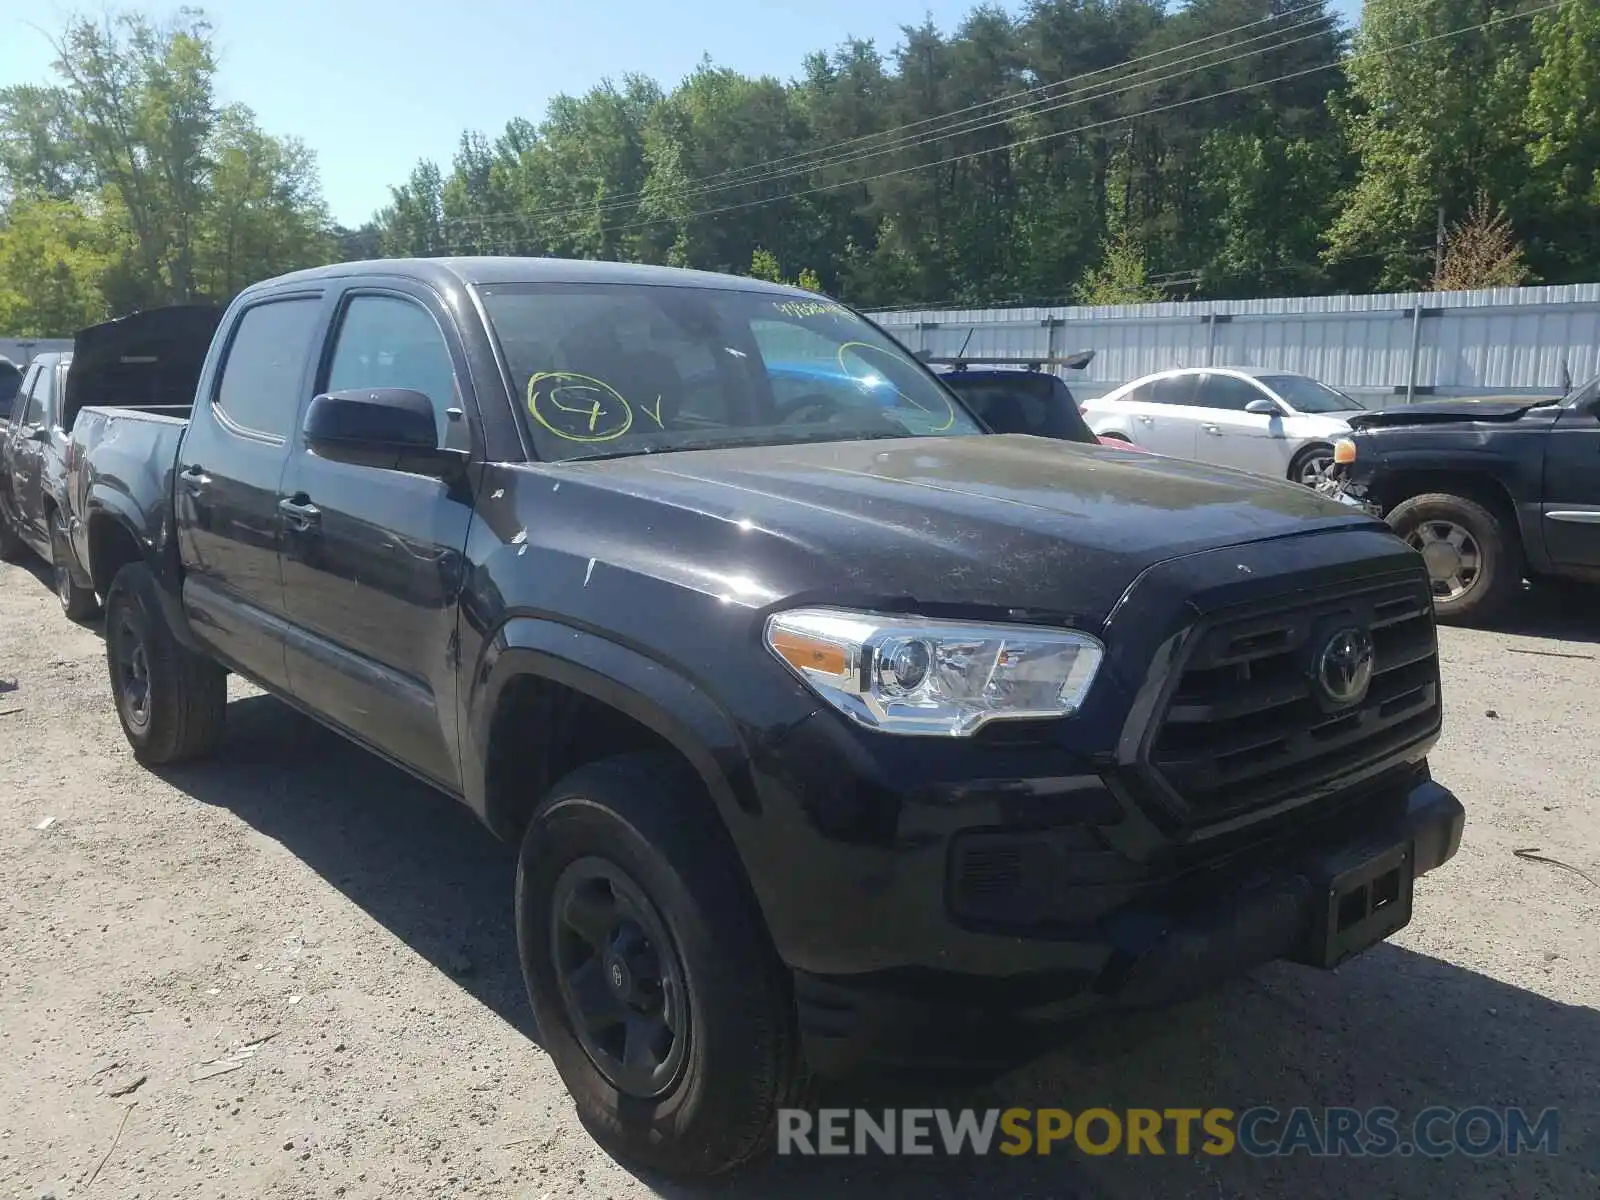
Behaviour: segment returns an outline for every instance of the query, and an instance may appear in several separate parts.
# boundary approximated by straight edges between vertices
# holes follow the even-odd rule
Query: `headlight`
[[[1336,465],[1347,465],[1354,462],[1357,456],[1357,445],[1351,438],[1340,438],[1334,441],[1333,450],[1333,460]]]
[[[1082,632],[1025,626],[985,625],[817,608],[792,610],[769,616],[764,633],[767,646],[826,701],[862,725],[890,733],[965,737],[992,720],[1062,717],[1079,709],[1105,654],[1099,640]]]

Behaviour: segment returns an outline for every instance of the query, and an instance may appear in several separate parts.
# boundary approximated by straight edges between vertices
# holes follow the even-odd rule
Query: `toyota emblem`
[[[1315,678],[1329,701],[1341,706],[1356,704],[1365,697],[1373,675],[1374,646],[1370,633],[1363,628],[1349,627],[1334,633],[1319,652],[1315,668]]]

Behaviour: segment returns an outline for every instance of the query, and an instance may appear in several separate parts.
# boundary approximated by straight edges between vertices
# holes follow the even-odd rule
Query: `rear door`
[[[461,787],[456,726],[456,606],[472,506],[470,490],[407,472],[329,461],[306,451],[298,435],[282,484],[289,671],[295,696],[364,740],[451,789]],[[343,295],[313,392],[374,387],[410,388],[428,394],[434,405],[440,445],[473,450],[467,373],[462,345],[449,315],[428,290],[398,281],[383,289],[357,288]]]
[[[1196,457],[1197,428],[1193,413],[1189,406],[1196,378],[1188,372],[1159,377],[1138,388],[1119,404],[1126,406],[1131,418],[1134,441],[1150,451],[1190,461]]]
[[[197,631],[225,661],[271,687],[288,688],[283,642],[286,625],[281,567],[282,525],[278,509],[279,487],[288,454],[289,439],[314,372],[316,335],[325,316],[321,293],[267,295],[241,311],[230,326],[219,369],[211,373],[207,395],[197,396],[192,420],[181,442],[174,485],[182,559],[185,565],[184,602]]]
[[[22,401],[22,411],[13,431],[11,454],[12,497],[18,530],[36,545],[48,537],[44,521],[42,486],[44,460],[46,451],[45,441],[49,436],[49,407],[50,395],[57,374],[55,360],[51,359],[34,371]]]
[[[1568,567],[1600,568],[1600,387],[1593,387],[1560,415],[1547,440],[1544,481],[1544,530],[1547,550],[1555,564]]]
[[[1216,372],[1198,373],[1192,404],[1198,425],[1197,457],[1202,461],[1264,475],[1283,476],[1287,473],[1290,449],[1282,414],[1268,416],[1246,412],[1245,408],[1252,400],[1271,399],[1265,391],[1246,379]]]

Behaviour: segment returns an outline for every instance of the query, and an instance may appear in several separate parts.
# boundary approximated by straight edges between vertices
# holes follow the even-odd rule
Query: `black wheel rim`
[[[125,717],[130,724],[142,728],[149,724],[151,704],[148,660],[143,640],[126,610],[118,612],[113,633],[113,661],[117,679],[118,702]]]
[[[684,976],[676,947],[662,920],[639,886],[612,862],[592,857],[570,863],[556,880],[550,911],[552,956],[562,998],[574,1033],[600,1073],[621,1092],[646,1099],[662,1095],[677,1082],[687,1055],[690,1025]]]

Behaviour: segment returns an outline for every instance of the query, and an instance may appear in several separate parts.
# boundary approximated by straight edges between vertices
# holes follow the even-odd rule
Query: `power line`
[[[859,178],[819,185],[798,191],[721,206],[681,216],[603,227],[601,233],[649,227],[670,221],[688,221],[865,183],[956,163],[1166,112],[1295,79],[1343,66],[1352,61],[1383,57],[1438,41],[1482,30],[1514,20],[1524,19],[1559,7],[1562,0],[1553,1],[1515,13],[1501,15],[1482,22],[1383,49],[1358,53],[1336,62],[1318,65],[1278,76],[1063,130],[1054,131],[925,163],[895,169]]]
[[[1336,16],[1322,11],[1298,23],[1289,19],[1307,11],[1325,7],[1320,0],[1085,73],[926,118],[887,130],[863,135],[780,158],[716,172],[673,191],[676,196],[690,196],[775,180],[881,155],[1006,123],[1013,118],[1055,111],[1063,105],[1040,106],[1062,97],[1043,94],[1204,44],[1267,23],[1277,23],[1276,29],[1226,46],[1215,46],[1184,58],[1174,58],[1132,73],[1136,76],[1157,72],[1309,26],[1334,21]],[[549,217],[595,211],[588,203],[552,206],[511,215]],[[647,195],[649,189],[643,188],[610,196],[601,206],[605,211],[625,207]],[[837,153],[860,143],[893,138],[889,144],[854,151],[841,157]],[[946,125],[961,114],[1000,107],[1004,110]],[[1099,84],[1065,93],[1073,97],[1094,91]],[[897,135],[922,128],[914,142]],[[1315,34],[1282,44],[1286,46],[1325,34],[1325,29]],[[1206,64],[1200,70],[1235,60],[1230,58]],[[1023,98],[1038,95],[1038,102]]]
[[[1075,90],[1044,104],[1022,105],[1008,111],[930,131],[914,139],[819,160],[799,166],[717,184],[702,182],[664,192],[668,199],[686,199],[783,180],[891,154],[1009,124],[1020,118],[1031,118],[1114,97],[1143,88],[1156,87],[1272,50],[1279,50],[1325,36],[1324,30],[1256,47],[1152,79],[1138,78],[1227,50],[1233,50],[1314,24],[1320,25],[1329,18],[1319,17],[1291,26],[1139,71],[1115,81],[1124,85],[1110,89],[1099,85]],[[530,210],[518,215],[542,219],[591,213],[600,214],[636,207],[636,201],[620,194],[597,205],[569,205]]]

